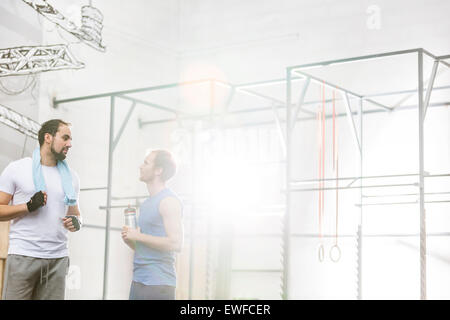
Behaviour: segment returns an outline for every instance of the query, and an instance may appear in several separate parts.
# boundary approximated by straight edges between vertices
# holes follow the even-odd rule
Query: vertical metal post
[[[424,124],[424,106],[423,91],[424,87],[423,82],[423,51],[419,49],[418,56],[418,96],[419,134],[419,190],[420,212],[420,296],[422,300],[426,300],[426,232],[425,215],[424,192]]]
[[[107,193],[106,216],[105,241],[104,267],[103,288],[103,300],[105,300],[107,296],[107,292],[108,286],[107,287],[108,273],[109,247],[110,216],[111,211],[112,185],[113,154],[114,134],[114,116],[115,100],[115,96],[111,96],[110,105],[110,116],[109,139],[108,164],[108,174]]]
[[[206,248],[206,285],[205,283],[206,291],[206,299],[210,300],[214,299],[213,294],[213,281],[216,271],[214,267],[214,257],[212,252],[213,248],[213,233],[214,223],[213,218],[211,215],[213,211],[211,209],[207,216],[207,226],[206,235],[207,239]],[[214,93],[215,86],[214,81],[210,80],[210,114],[208,130],[210,130],[212,126],[214,120],[213,115],[214,110],[215,92]],[[212,146],[210,141],[208,146],[208,147]]]
[[[197,196],[196,167],[197,159],[196,154],[197,150],[196,145],[196,129],[194,128],[191,132],[191,159],[192,163],[191,168],[191,177],[193,185],[192,188],[192,201],[190,219],[190,240],[189,263],[189,279],[188,298],[189,300],[193,299],[194,269],[195,247],[195,224],[196,208]]]
[[[286,183],[286,205],[283,226],[283,253],[282,251],[283,264],[282,297],[283,301],[289,299],[289,275],[290,263],[289,259],[290,251],[289,253],[290,245],[290,217],[291,195],[291,141],[292,128],[291,113],[291,71],[289,67],[287,70],[287,82],[286,93],[287,95],[286,102],[286,170],[285,185]]]
[[[363,231],[362,229],[363,223],[363,207],[361,204],[360,211],[360,219],[358,229],[358,296],[358,300],[362,300],[362,243],[363,239],[362,235]],[[363,99],[360,98],[359,101],[360,111],[359,109],[360,123],[360,150],[359,148],[360,154],[360,177],[363,177]],[[362,205],[363,197],[363,193],[362,184],[364,180],[360,179],[360,202]]]

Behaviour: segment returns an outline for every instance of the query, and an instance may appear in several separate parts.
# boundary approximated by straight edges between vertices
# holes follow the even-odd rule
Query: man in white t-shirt
[[[70,128],[70,124],[58,119],[48,120],[43,124],[38,134],[40,148],[36,148],[32,158],[28,157],[12,162],[5,168],[0,178],[0,221],[11,220],[9,239],[9,247],[4,279],[3,299],[48,299],[55,300],[64,299],[65,287],[65,279],[69,265],[67,242],[67,230],[74,232],[79,230],[81,226],[81,215],[78,207],[79,179],[75,172],[69,168],[64,160],[71,146],[72,137]]]

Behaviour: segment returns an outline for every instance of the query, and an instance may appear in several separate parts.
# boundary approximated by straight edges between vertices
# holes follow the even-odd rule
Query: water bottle
[[[124,210],[125,220],[125,225],[133,229],[136,229],[137,227],[136,210],[133,206],[132,208],[130,205]]]

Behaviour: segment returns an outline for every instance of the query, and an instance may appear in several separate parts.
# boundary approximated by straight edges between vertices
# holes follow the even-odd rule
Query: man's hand
[[[133,229],[127,226],[124,226],[122,230],[122,239],[126,242],[132,241],[136,241],[138,240],[140,235],[141,235],[139,226],[137,229]]]
[[[29,212],[32,212],[36,210],[45,205],[46,205],[47,197],[47,195],[45,191],[39,191],[32,196],[30,200],[27,204],[27,208]]]
[[[74,232],[80,230],[73,225],[72,218],[67,216],[63,218],[62,219],[64,228],[65,228],[71,232]]]

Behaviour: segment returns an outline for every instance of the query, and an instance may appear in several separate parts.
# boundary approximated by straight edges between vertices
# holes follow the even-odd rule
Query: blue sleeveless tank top
[[[147,246],[139,242],[136,242],[133,269],[133,281],[141,283],[145,285],[161,285],[176,286],[175,257],[175,252],[161,251]],[[180,200],[176,194],[167,187],[153,196],[146,199],[141,205],[138,220],[138,227],[140,227],[141,233],[162,237],[167,236],[164,226],[162,217],[159,212],[159,206],[161,201],[167,197],[174,197]]]

